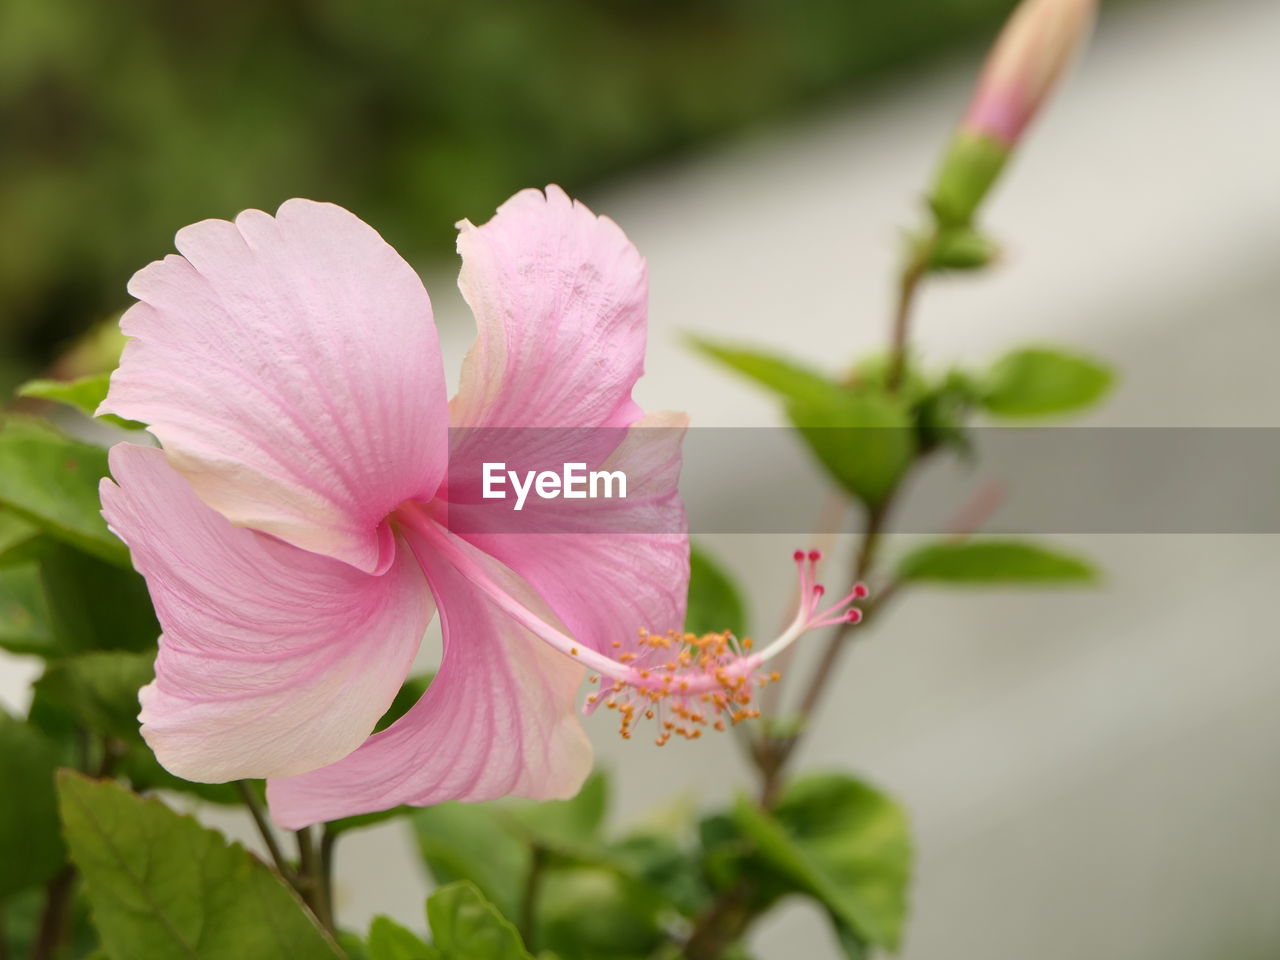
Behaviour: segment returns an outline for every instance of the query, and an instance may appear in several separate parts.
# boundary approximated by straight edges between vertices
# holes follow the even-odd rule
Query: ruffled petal
[[[335,559],[312,554],[232,524],[200,501],[159,450],[121,443],[110,452],[110,466],[117,483],[102,481],[103,513],[112,529],[130,546],[135,566],[146,578],[162,629],[155,680],[140,692],[142,734],[165,768],[186,779],[207,782],[298,774],[340,759],[362,744],[391,702],[407,674],[433,611],[429,590],[409,549],[400,549],[385,574],[373,577]]]
[[[631,389],[642,372],[646,333],[647,281],[645,262],[617,225],[568,197],[559,187],[549,186],[545,193],[530,188],[515,195],[481,228],[463,220],[457,246],[464,261],[458,285],[476,317],[479,336],[463,365],[459,389],[450,409],[454,427],[578,427],[625,426],[641,415],[631,398]]]
[[[446,470],[446,392],[430,302],[418,276],[373,229],[339,206],[291,199],[272,217],[256,209],[243,212],[234,222],[207,220],[181,230],[176,237],[181,256],[171,255],[137,272],[128,288],[138,300],[120,324],[130,340],[101,410],[150,424],[174,467],[189,480],[200,499],[236,524],[271,534],[303,549],[341,559],[369,573],[384,570],[394,555],[393,537],[383,518],[401,501],[433,497]]]
[[[591,768],[592,752],[575,710],[575,696],[585,670],[516,624],[467,578],[413,531],[407,533],[436,595],[442,618],[444,652],[440,668],[423,697],[405,716],[340,762],[301,776],[271,780],[267,789],[273,820],[285,829],[405,804],[424,806],[451,800],[480,801],[511,795],[543,800],[575,795]],[[520,603],[554,623],[554,619],[532,591],[499,564],[461,542],[457,546]]]

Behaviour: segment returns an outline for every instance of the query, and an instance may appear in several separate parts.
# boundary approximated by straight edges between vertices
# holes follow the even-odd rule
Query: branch
[[[253,820],[278,872],[292,885],[296,886],[296,875],[282,851],[267,817],[256,795],[245,780],[235,781],[235,785]]]
[[[77,871],[68,863],[50,882],[46,888],[45,902],[41,915],[37,937],[31,956],[32,960],[53,960],[58,954],[66,937],[69,916],[68,907]]]

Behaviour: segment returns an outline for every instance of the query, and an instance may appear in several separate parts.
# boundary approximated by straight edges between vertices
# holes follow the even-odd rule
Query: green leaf
[[[602,829],[608,806],[608,778],[602,771],[597,770],[590,775],[577,795],[567,800],[538,802],[520,801],[502,805],[495,810],[508,829],[523,840],[570,859],[594,859],[600,855]]]
[[[33,728],[0,709],[0,784],[4,784],[0,807],[0,901],[23,889],[45,883],[60,870],[66,857],[59,832],[54,791],[55,756],[53,746]]]
[[[161,767],[150,747],[140,742],[129,746],[116,765],[117,776],[128,781],[134,790],[140,793],[163,790],[189,794],[207,802],[228,806],[240,805],[243,801],[234,783],[199,783],[180,778]]]
[[[31,543],[39,537],[40,531],[35,525],[10,512],[0,510],[0,566],[7,566],[15,562],[21,562],[28,558],[26,551]],[[17,561],[10,559],[17,555]]]
[[[865,940],[847,925],[833,917],[833,924],[837,942],[845,956],[846,960],[870,960],[871,952]]]
[[[871,508],[881,505],[897,487],[911,464],[916,452],[916,440],[910,413],[898,397],[872,390],[855,390],[830,386],[822,396],[791,403],[788,408],[789,417],[820,463],[840,486]]]
[[[59,543],[50,542],[41,552],[41,573],[55,637],[63,650],[70,652],[94,650],[153,650],[160,632],[145,582],[136,572],[106,563],[96,557]]]
[[[724,344],[696,337],[689,337],[691,345],[700,352],[761,385],[791,400],[805,401],[823,398],[834,385],[830,379],[821,373],[766,351]]]
[[[729,346],[695,338],[691,341],[698,350],[785,397],[788,415],[824,467],[841,486],[870,506],[878,505],[891,493],[911,462],[916,450],[911,418],[904,402],[873,384],[844,386],[817,372],[767,352]]]
[[[7,896],[0,903],[0,912],[4,917],[0,924],[0,957],[24,958],[29,957],[37,939],[44,900],[44,889],[33,886],[17,894]]]
[[[111,373],[107,372],[85,376],[71,381],[40,379],[28,381],[17,388],[17,395],[46,400],[67,405],[90,417],[96,417],[96,410],[107,396]],[[128,429],[144,429],[146,425],[110,414],[105,414],[100,419]]]
[[[15,392],[20,396],[48,400],[70,406],[92,417],[98,406],[104,401],[109,388],[110,372],[89,375],[74,380],[34,379],[21,384]]]
[[[646,830],[625,836],[610,845],[607,852],[607,860],[625,875],[660,893],[683,915],[692,916],[706,904],[709,894],[697,859],[675,838],[667,834]]]
[[[897,575],[904,581],[949,583],[958,585],[1077,584],[1097,581],[1096,569],[1085,559],[1022,540],[978,540],[972,541],[933,543],[912,551],[899,561]]]
[[[108,473],[106,450],[68,438],[38,421],[10,416],[0,419],[0,504],[59,539],[116,565],[127,567],[129,563],[127,548],[108,529],[100,513],[98,481]]]
[[[1092,405],[1107,393],[1113,382],[1113,374],[1110,368],[1102,363],[1086,356],[1048,348],[1026,348],[1007,354],[997,362],[980,384],[980,401],[987,411],[996,416],[1010,418],[1036,417],[1070,413]]]
[[[345,954],[346,960],[370,960],[364,939],[358,935],[348,930],[339,929],[336,934],[336,940],[341,951]],[[434,959],[435,955],[427,954]]]
[[[43,590],[38,566],[32,562],[20,566],[0,567],[0,649],[21,654],[34,654],[47,657],[54,656],[59,652],[49,621],[49,614]]]
[[[824,904],[836,922],[866,941],[892,951],[898,949],[905,917],[911,854],[906,814],[889,798],[858,780],[841,775],[805,777],[789,787],[772,815],[741,797],[732,812],[735,823],[754,841],[759,858],[782,880]]]
[[[749,839],[731,815],[721,812],[713,812],[701,818],[698,824],[701,864],[707,881],[715,891],[724,892],[735,886],[752,874],[759,874],[751,862],[753,847]],[[761,901],[766,902],[779,891],[765,891]]]
[[[464,881],[447,885],[434,892],[427,900],[427,915],[433,938],[440,960],[532,960],[514,926],[487,900],[473,884]]]
[[[36,694],[71,714],[78,724],[96,733],[128,741],[140,741],[138,715],[139,709],[138,690],[154,677],[154,652],[134,653],[115,651],[87,653],[59,660],[49,665],[35,685]]]
[[[667,938],[660,919],[671,908],[660,891],[610,869],[595,867],[575,867],[548,871],[543,880],[537,920],[537,942],[565,960],[646,960]]]
[[[367,960],[428,960],[437,953],[412,932],[385,916],[378,916],[373,919],[366,947]]]
[[[35,684],[27,721],[60,747],[62,763],[80,763],[80,729],[88,729],[109,737],[116,777],[126,781],[138,792],[165,790],[187,793],[206,801],[224,805],[239,805],[243,800],[233,783],[206,784],[183,780],[161,767],[151,750],[141,739],[138,720],[138,688],[151,678],[155,650],[142,653],[96,652],[55,660]]]
[[[289,888],[270,870],[238,844],[229,844],[221,835],[169,810],[157,800],[140,798],[112,782],[96,782],[67,770],[58,775],[59,806],[72,859],[83,875],[96,926],[108,953],[117,960],[340,960],[341,954]]]
[[[690,574],[685,631],[700,635],[730,630],[740,638],[748,635],[745,606],[734,580],[708,553],[694,545],[690,553]]]
[[[469,804],[450,802],[412,811],[411,820],[422,857],[436,882],[440,884],[469,879],[505,916],[518,916],[524,884],[531,865],[531,848],[506,829],[497,806],[490,803]]]

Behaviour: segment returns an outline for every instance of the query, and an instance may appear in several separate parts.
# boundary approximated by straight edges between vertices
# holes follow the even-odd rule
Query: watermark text
[[[507,469],[505,462],[487,462],[483,462],[483,484],[482,495],[484,499],[508,499],[508,485],[515,496],[514,511],[521,511],[531,491],[540,499],[625,499],[627,495],[627,477],[623,471],[588,470],[585,462],[565,463],[561,471],[547,470],[521,472]]]

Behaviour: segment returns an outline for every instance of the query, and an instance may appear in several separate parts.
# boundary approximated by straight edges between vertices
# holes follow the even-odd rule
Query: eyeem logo
[[[483,499],[507,499],[507,483],[515,493],[514,511],[521,511],[531,490],[541,499],[570,499],[627,498],[627,479],[624,471],[587,471],[585,462],[564,463],[561,473],[550,470],[526,471],[522,477],[516,470],[506,470],[506,462],[483,462]]]

